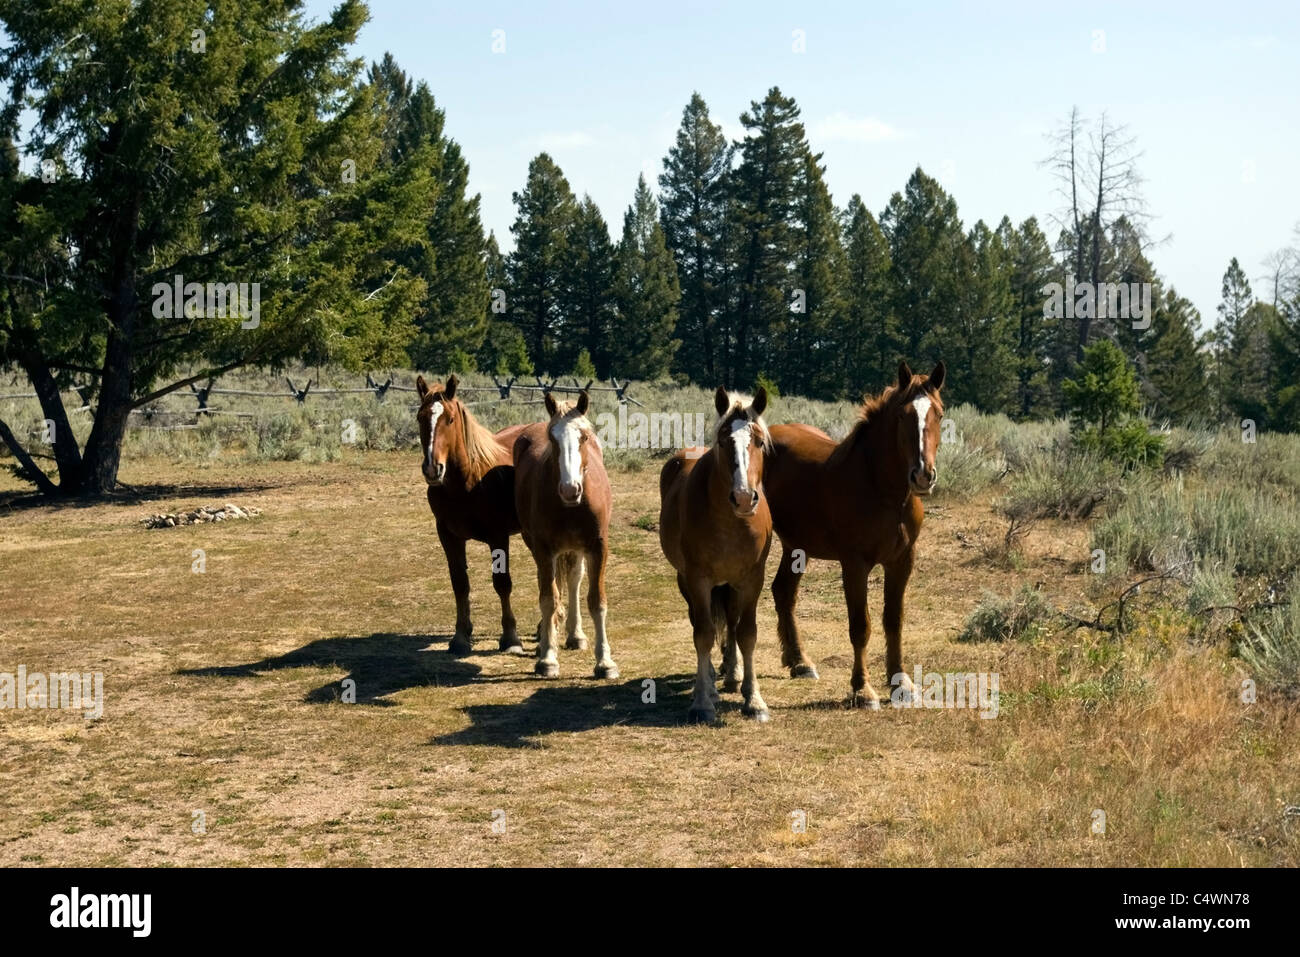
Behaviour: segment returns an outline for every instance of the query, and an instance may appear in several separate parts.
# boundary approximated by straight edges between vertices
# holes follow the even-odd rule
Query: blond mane
[[[476,420],[463,403],[459,403],[461,413],[462,433],[466,452],[468,479],[471,485],[480,480],[493,468],[499,464],[501,456],[506,455],[506,450],[496,439],[493,433]]]

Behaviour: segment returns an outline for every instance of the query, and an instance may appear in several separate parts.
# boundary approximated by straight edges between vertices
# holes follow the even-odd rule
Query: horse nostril
[[[751,490],[751,506],[756,507],[758,503],[759,497],[757,490]]]

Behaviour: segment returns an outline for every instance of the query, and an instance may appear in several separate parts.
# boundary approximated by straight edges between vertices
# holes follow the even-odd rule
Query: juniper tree
[[[368,13],[358,0],[342,0],[326,21],[308,21],[299,2],[260,0],[214,6],[182,0],[29,3],[25,0],[0,0],[0,19],[7,43],[0,51],[0,129],[40,171],[32,176],[8,161],[0,189],[0,362],[24,369],[51,424],[56,477],[46,476],[8,425],[0,422],[0,436],[19,457],[27,476],[48,494],[107,493],[115,488],[130,412],[190,383],[246,365],[276,365],[298,358],[358,367],[399,362],[426,287],[389,252],[418,240],[438,198],[431,147],[417,150],[397,165],[385,162],[383,132],[394,120],[349,49]],[[78,380],[89,386],[93,422],[83,447],[78,444],[60,392]],[[255,318],[227,307],[228,283],[245,283],[244,307],[258,306]],[[178,283],[185,302],[170,301]]]

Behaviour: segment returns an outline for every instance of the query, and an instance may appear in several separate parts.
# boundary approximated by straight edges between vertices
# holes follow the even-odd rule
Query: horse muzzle
[[[576,507],[582,503],[583,493],[583,487],[581,483],[570,483],[572,484],[561,483],[559,490],[559,496],[562,504],[567,507]]]
[[[759,503],[760,497],[757,489],[737,489],[730,493],[729,499],[735,513],[738,517],[750,517],[754,515]]]
[[[445,480],[446,474],[446,463],[434,463],[432,467],[422,471],[429,486],[441,486]]]
[[[909,486],[912,493],[921,496],[931,494],[937,484],[937,468],[927,469],[922,466],[912,470],[909,474]]]

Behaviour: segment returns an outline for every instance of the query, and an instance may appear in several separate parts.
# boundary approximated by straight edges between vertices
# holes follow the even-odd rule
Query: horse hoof
[[[868,694],[861,692],[854,692],[850,698],[850,702],[853,707],[862,708],[869,710],[880,710],[880,705],[879,699],[873,694]]]
[[[516,637],[512,639],[502,638],[499,644],[499,651],[503,653],[518,655],[524,655],[525,651],[520,640]]]
[[[728,678],[723,681],[722,689],[724,693],[733,693],[738,691],[740,687],[740,681],[733,678]]]
[[[759,723],[764,723],[770,721],[770,713],[766,707],[759,709],[753,708],[745,704],[742,708],[742,715]]]
[[[449,652],[454,655],[461,656],[472,654],[472,641],[468,636],[460,635],[456,635],[450,640],[448,648]]]
[[[568,650],[586,650],[588,646],[587,638],[583,637],[577,637],[571,636],[566,639],[564,647]]]
[[[692,707],[688,714],[688,721],[692,724],[712,724],[716,723],[716,711],[700,708]]]
[[[538,676],[550,678],[554,678],[559,676],[559,670],[558,663],[543,660],[536,663],[534,670]]]
[[[596,665],[593,672],[595,678],[600,679],[615,679],[619,677],[620,673],[616,664],[611,663],[607,665]]]
[[[790,677],[796,679],[804,679],[819,680],[819,674],[815,666],[810,663],[805,663],[794,666],[790,668]]]

